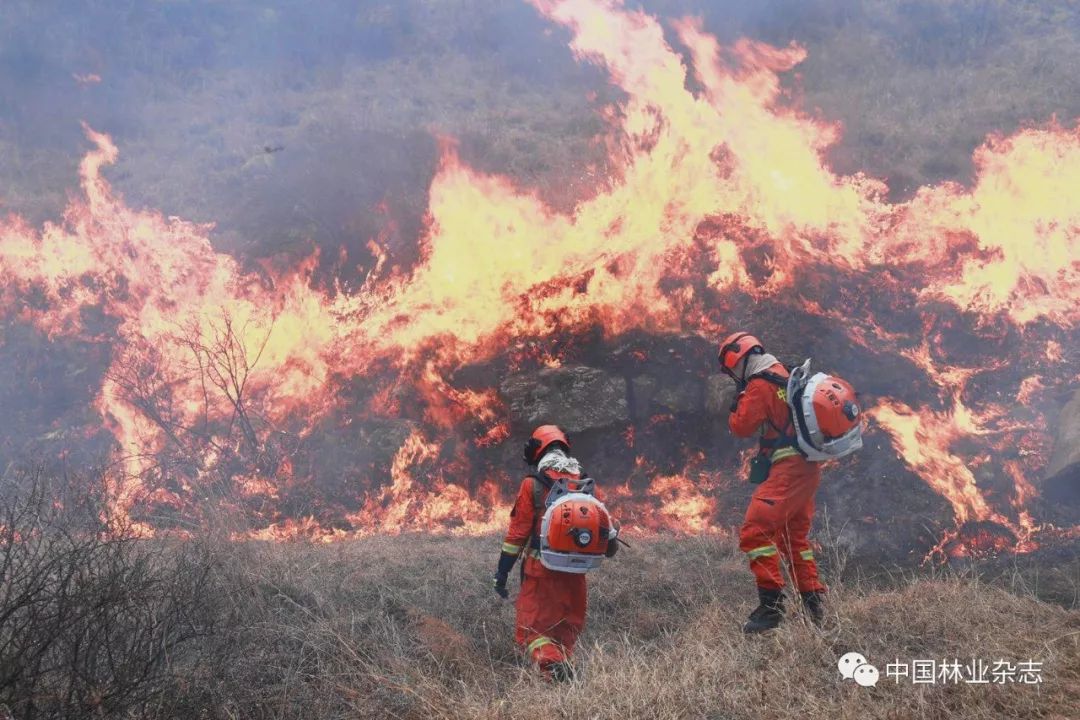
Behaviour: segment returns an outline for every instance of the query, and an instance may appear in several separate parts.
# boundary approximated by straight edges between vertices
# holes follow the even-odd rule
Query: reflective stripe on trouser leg
[[[808,539],[812,521],[813,509],[812,497],[790,517],[785,527],[784,534],[780,539],[782,554],[786,556],[789,563],[794,584],[799,592],[819,592],[827,589],[820,580],[813,550]]]
[[[782,588],[784,584],[780,564],[779,551],[775,544],[770,544],[753,547],[746,551],[750,568],[755,577],[756,584],[761,588],[774,589]]]
[[[527,645],[527,651],[531,653],[544,646],[553,642],[551,639],[544,636],[539,636]]]
[[[515,640],[526,652],[531,642],[542,636],[557,644],[562,655],[568,656],[572,651],[577,637],[584,627],[587,602],[587,585],[585,575],[552,572],[543,567],[539,561],[529,557],[524,560],[522,582],[516,603]],[[546,658],[555,652],[550,645],[541,650]]]
[[[821,592],[828,588],[820,581],[817,564],[812,549],[805,549],[793,554],[790,561],[795,584],[800,592]]]
[[[752,502],[748,509],[746,521],[740,530],[739,547],[746,555],[750,569],[754,576],[756,585],[764,589],[779,589],[784,587],[784,580],[779,561],[779,550],[775,542],[775,534],[767,517],[762,519],[763,511],[769,511],[769,506],[761,502]]]
[[[791,562],[799,589],[815,589],[819,584],[816,578],[816,567],[812,561],[804,561],[799,553],[810,547],[806,539],[809,532],[813,513],[813,497],[820,480],[820,469],[793,456],[773,464],[766,482],[758,486],[752,494],[739,535],[739,547],[748,557],[750,568],[760,589],[782,589],[785,583],[780,561],[780,556]],[[771,544],[777,549],[776,554],[763,550],[753,555],[749,554]]]
[[[761,557],[769,557],[776,556],[778,551],[775,544],[769,544],[750,549],[746,553],[749,560],[752,561]]]
[[[545,636],[538,636],[527,645],[527,651],[531,659],[540,666],[545,666],[552,663],[566,661],[566,656],[561,646],[550,638]]]

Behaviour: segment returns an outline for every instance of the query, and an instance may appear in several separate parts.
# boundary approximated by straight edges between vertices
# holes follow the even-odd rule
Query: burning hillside
[[[715,342],[726,329],[749,326],[789,363],[807,356],[852,380],[870,409],[866,450],[833,470],[823,489],[832,514],[901,554],[938,548],[950,553],[1032,549],[1048,539],[1080,533],[1075,451],[1053,444],[1060,411],[1075,380],[1080,302],[1080,127],[1052,123],[986,139],[976,152],[974,183],[926,186],[905,202],[890,202],[886,182],[861,174],[839,175],[824,160],[842,129],[805,111],[785,81],[807,55],[800,46],[774,47],[747,39],[723,46],[694,20],[662,21],[602,0],[533,1],[544,18],[571,31],[574,56],[605,71],[619,98],[597,109],[607,123],[608,172],[566,212],[546,203],[535,190],[467,166],[444,138],[416,263],[401,263],[376,236],[363,283],[318,277],[318,254],[293,267],[278,259],[246,264],[212,247],[213,228],[127,205],[102,174],[119,152],[103,128],[85,129],[92,146],[80,165],[81,190],[60,219],[37,229],[17,216],[0,222],[2,305],[11,344],[29,328],[53,348],[79,347],[90,378],[89,409],[80,428],[56,427],[64,446],[103,446],[118,508],[144,533],[198,521],[212,506],[246,518],[252,536],[330,538],[414,529],[475,533],[499,527],[517,473],[521,434],[533,421],[557,421],[577,436],[580,453],[632,528],[682,532],[720,531],[738,518],[744,458],[722,427],[732,389],[715,368]]]

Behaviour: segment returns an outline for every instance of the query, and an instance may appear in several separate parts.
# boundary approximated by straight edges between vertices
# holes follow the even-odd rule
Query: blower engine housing
[[[554,496],[543,515],[540,531],[540,560],[543,566],[553,571],[581,574],[601,566],[610,542],[614,542],[617,534],[606,507],[591,494],[580,492],[555,493],[554,488],[549,498]]]

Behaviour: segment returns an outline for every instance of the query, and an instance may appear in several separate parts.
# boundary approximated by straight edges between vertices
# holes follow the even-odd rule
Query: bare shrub
[[[6,476],[0,499],[0,699],[18,718],[99,717],[121,714],[148,716],[169,680],[170,657],[188,642],[212,632],[214,614],[208,611],[206,590],[210,569],[209,559],[194,546],[174,553],[166,542],[139,540],[109,509],[101,476],[73,477],[37,469]]]

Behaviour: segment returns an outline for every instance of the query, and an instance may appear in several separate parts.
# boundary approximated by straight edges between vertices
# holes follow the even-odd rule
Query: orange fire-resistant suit
[[[533,483],[538,481],[530,475],[522,481],[511,515],[510,526],[501,549],[504,554],[524,554],[520,590],[516,600],[516,642],[523,647],[533,662],[546,670],[553,664],[568,660],[585,622],[587,595],[585,575],[552,571],[543,566],[539,558],[539,527],[543,512],[535,509]],[[546,488],[537,496],[545,500],[547,493]]]
[[[797,592],[818,592],[826,589],[820,578],[808,538],[814,511],[814,497],[820,482],[820,468],[802,457],[793,445],[787,444],[782,438],[794,436],[794,429],[785,389],[759,376],[750,378],[729,419],[729,428],[737,437],[750,437],[761,432],[763,453],[771,454],[772,464],[766,480],[753,492],[740,533],[740,549],[745,552],[759,589],[782,590],[784,583],[779,560],[782,555],[789,564]],[[778,362],[766,371],[785,379],[789,372]]]

